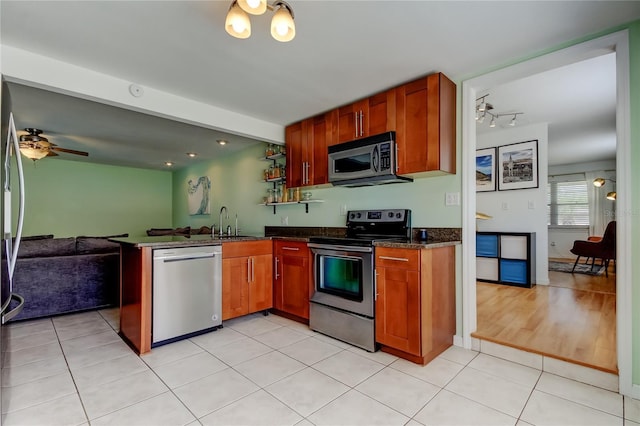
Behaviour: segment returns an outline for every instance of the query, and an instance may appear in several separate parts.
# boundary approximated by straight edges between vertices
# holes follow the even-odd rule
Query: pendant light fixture
[[[293,11],[290,5],[284,1],[280,0],[276,0],[272,5],[268,4],[266,0],[233,0],[226,17],[225,26],[227,33],[234,37],[243,39],[248,38],[251,34],[251,24],[247,13],[255,15],[261,15],[265,13],[267,9],[275,12],[271,22],[271,34],[274,39],[281,42],[287,42],[292,40],[295,36],[295,28]]]

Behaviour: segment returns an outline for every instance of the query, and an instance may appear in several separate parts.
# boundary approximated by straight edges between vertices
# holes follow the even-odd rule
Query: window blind
[[[578,180],[562,182],[552,182],[548,183],[547,200],[548,225],[566,226],[589,225],[589,218],[588,189],[586,180]]]

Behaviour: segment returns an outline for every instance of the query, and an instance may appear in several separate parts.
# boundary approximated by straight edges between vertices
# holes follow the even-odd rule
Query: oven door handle
[[[371,247],[354,246],[334,245],[326,245],[322,244],[308,243],[308,247],[312,249],[317,249],[334,251],[359,252],[365,253],[369,253],[373,252],[373,248]]]

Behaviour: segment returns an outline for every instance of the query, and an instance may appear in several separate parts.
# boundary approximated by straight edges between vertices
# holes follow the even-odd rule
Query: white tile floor
[[[369,353],[311,331],[305,326],[274,315],[254,315],[225,322],[224,329],[154,349],[150,354],[138,358],[116,335],[118,310],[104,310],[9,325],[10,344],[5,356],[2,396],[3,425],[399,425],[640,425],[640,402],[603,389],[489,355],[454,347],[423,367],[381,352]]]

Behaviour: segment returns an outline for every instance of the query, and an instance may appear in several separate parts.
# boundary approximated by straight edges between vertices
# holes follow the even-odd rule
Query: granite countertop
[[[189,236],[169,235],[164,236],[149,236],[118,238],[113,238],[109,240],[115,242],[125,245],[130,245],[136,247],[169,248],[176,247],[206,246],[211,245],[220,245],[226,242],[249,241],[270,240],[271,238],[257,235],[253,236],[233,236],[220,238],[209,235],[193,235]]]
[[[385,242],[383,241],[374,243],[374,247],[394,248],[407,249],[413,249],[434,248],[443,247],[461,244],[461,241],[429,241],[425,242],[412,240],[408,242]]]

